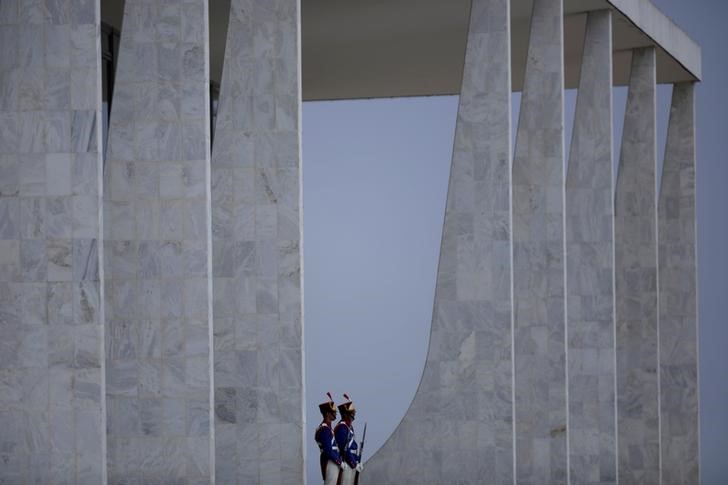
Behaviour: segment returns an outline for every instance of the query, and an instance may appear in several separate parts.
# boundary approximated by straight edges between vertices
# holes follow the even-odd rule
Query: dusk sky
[[[307,471],[309,483],[319,483],[318,454],[312,435],[321,418],[316,407],[330,390],[339,403],[343,392],[349,393],[358,406],[357,434],[369,422],[364,458],[371,457],[398,425],[416,391],[425,361],[430,329],[437,266],[458,98],[454,96],[440,97],[304,103],[303,114],[304,258]],[[701,468],[702,484],[728,483],[728,327],[728,189],[728,163],[723,159],[728,150],[727,94],[728,66],[726,62],[728,3],[722,0],[653,0],[656,5],[702,46],[703,81],[697,87],[697,196],[700,348]],[[658,90],[658,154],[662,158],[671,88],[662,85]],[[615,147],[619,147],[626,89],[618,88],[614,93]],[[565,139],[568,147],[575,92],[568,91],[565,99],[566,127]],[[513,114],[516,121],[520,96],[513,95]]]

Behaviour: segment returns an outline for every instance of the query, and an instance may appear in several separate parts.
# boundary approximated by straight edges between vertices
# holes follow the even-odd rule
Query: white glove
[[[364,468],[362,463],[358,463],[355,468],[356,471],[358,472],[362,472]]]

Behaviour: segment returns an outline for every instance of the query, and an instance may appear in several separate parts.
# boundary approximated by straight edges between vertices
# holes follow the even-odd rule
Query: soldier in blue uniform
[[[336,485],[339,475],[340,469],[342,462],[339,450],[334,436],[334,432],[332,426],[337,414],[336,407],[330,393],[327,393],[329,400],[319,405],[319,409],[322,415],[323,420],[315,432],[315,440],[319,447],[320,451],[320,463],[323,480],[325,485]]]
[[[355,407],[348,395],[344,394],[346,401],[338,406],[341,417],[341,419],[334,429],[335,438],[342,458],[340,485],[353,485],[356,477],[356,472],[362,471],[363,467],[360,463],[360,457],[358,451],[358,446],[355,436],[353,425],[356,413]]]

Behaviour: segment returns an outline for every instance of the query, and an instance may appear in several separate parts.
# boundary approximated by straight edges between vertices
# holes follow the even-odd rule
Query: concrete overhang
[[[458,94],[460,89],[471,0],[301,0],[302,44],[302,87],[304,100],[323,100]],[[647,46],[657,46],[657,78],[659,83],[699,80],[701,76],[701,56],[699,46],[648,0],[564,0],[565,86],[574,89],[578,83],[587,11],[613,9],[614,84],[619,86],[627,83],[630,69],[631,49]],[[512,84],[514,92],[521,89],[526,59],[533,0],[511,0]],[[210,34],[210,69],[212,80],[219,81],[221,77],[230,0],[209,0]],[[123,0],[101,0],[102,20],[120,30],[122,22]]]
[[[302,0],[302,71],[304,100],[320,100],[458,94],[461,82],[470,6],[470,0]],[[701,56],[699,46],[648,0],[564,0],[565,88],[575,88],[578,83],[587,11],[613,9],[614,85],[627,84],[630,69],[631,49],[648,46],[657,47],[657,77],[659,83],[699,80],[701,76]],[[522,88],[533,0],[511,0],[512,88],[517,92]]]

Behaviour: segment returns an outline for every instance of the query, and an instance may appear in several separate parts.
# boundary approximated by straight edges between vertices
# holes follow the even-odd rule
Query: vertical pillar
[[[98,3],[67,0],[40,2],[0,1],[0,431],[0,483],[101,483],[104,476],[103,332],[100,299],[99,261],[101,156],[99,151],[101,94]]]
[[[656,64],[655,49],[651,47],[633,50],[630,79],[615,199],[615,302],[617,355],[618,465],[618,479],[625,482],[658,483],[659,479],[658,347],[657,314],[657,231],[655,181],[656,151],[656,113],[655,109],[656,83]]]
[[[105,275],[107,355],[106,378],[109,483],[169,481],[211,481],[211,462],[210,274],[209,257],[209,96],[207,2],[203,0],[160,2],[148,0],[126,0],[109,131],[109,144],[104,172]]]
[[[679,83],[674,85],[658,207],[659,227],[659,278],[658,283],[659,299],[661,452],[662,480],[664,484],[699,483],[698,391],[697,370],[697,315],[695,197],[695,136],[694,87],[692,83]]]
[[[474,0],[472,4],[463,76],[437,278],[433,318],[428,353],[423,376],[413,402],[393,435],[368,463],[364,477],[368,483],[475,483],[489,477],[495,483],[513,482],[513,467],[511,313],[511,217],[509,189],[510,171],[510,15],[508,0]]]
[[[566,182],[566,213],[567,315],[570,478],[573,483],[616,483],[615,367],[614,274],[613,196],[612,167],[612,32],[611,11],[605,10],[588,13],[580,79]]]
[[[567,429],[565,361],[564,236],[563,65],[563,9],[561,0],[534,0],[530,37],[513,166],[513,277],[515,388],[516,480],[520,483],[565,483],[567,479]]]
[[[301,212],[300,121],[299,1],[291,0],[251,3],[243,0],[232,0],[212,158],[212,236],[213,240],[215,388],[216,477],[220,483],[304,483],[302,435],[310,440],[310,429],[303,430],[304,414],[302,337]]]

